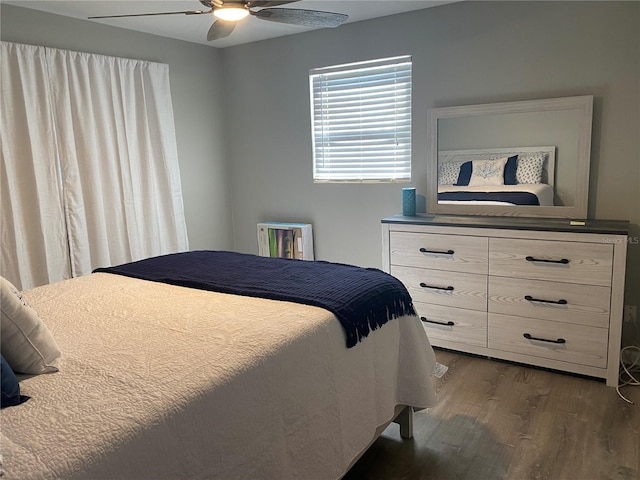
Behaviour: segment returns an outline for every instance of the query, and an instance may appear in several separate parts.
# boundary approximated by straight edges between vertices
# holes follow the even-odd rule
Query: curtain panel
[[[17,273],[23,288],[90,273],[96,267],[112,265],[163,254],[187,250],[188,244],[184,215],[169,80],[168,66],[164,64],[39,47],[30,47],[43,50],[48,80],[46,84],[51,107],[49,117],[36,116],[40,127],[54,130],[53,171],[59,175],[48,180],[58,184],[58,214],[54,222],[63,230],[68,270],[61,275],[34,278],[3,267],[3,275],[13,281]],[[33,162],[33,156],[5,155],[3,145],[3,164],[23,164],[27,159]],[[2,257],[15,255],[19,264],[32,254],[13,251],[2,243]],[[2,217],[10,220],[23,214],[21,210],[5,212],[3,192]],[[36,202],[30,201],[29,208],[36,210]],[[26,109],[18,101],[17,110]],[[3,127],[1,140],[5,143],[5,132]],[[15,109],[8,121],[17,116]],[[7,174],[8,184],[13,178]],[[40,215],[41,224],[46,220]]]
[[[44,48],[2,42],[0,54],[0,150],[1,154],[0,189],[0,267],[2,274],[17,286],[26,288],[70,277],[70,261],[64,212],[61,178],[59,172],[56,136],[53,119],[53,102]]]

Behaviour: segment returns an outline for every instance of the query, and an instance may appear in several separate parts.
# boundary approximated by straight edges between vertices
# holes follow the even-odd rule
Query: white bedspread
[[[396,404],[430,407],[435,399],[431,376],[435,358],[417,316],[392,320],[352,349],[346,349],[342,328],[333,315],[321,308],[268,300],[214,293],[100,273],[26,291],[24,296],[50,328],[63,353],[60,372],[21,380],[22,393],[32,397],[26,404],[1,410],[3,468],[6,479],[179,479],[338,479],[372,439],[376,428],[391,420]]]
[[[537,196],[540,206],[553,206],[554,196],[553,188],[546,184],[528,184],[506,185],[492,186],[480,185],[470,186],[438,185],[438,193],[449,192],[461,192],[465,191],[472,192],[489,192],[522,191],[531,193]],[[513,205],[510,203],[499,201],[462,201],[438,200],[438,204],[458,204],[489,205]]]

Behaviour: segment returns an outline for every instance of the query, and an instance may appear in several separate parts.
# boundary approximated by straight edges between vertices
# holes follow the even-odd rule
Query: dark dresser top
[[[415,216],[395,215],[382,219],[382,223],[463,227],[503,229],[510,229],[565,232],[628,235],[629,222],[620,220],[605,220],[583,219],[574,221],[570,219],[540,218],[493,216],[479,216],[439,215],[419,214]]]

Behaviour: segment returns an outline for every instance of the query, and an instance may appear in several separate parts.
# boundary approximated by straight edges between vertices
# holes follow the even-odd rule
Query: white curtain
[[[2,274],[18,287],[44,284],[70,276],[70,263],[58,165],[50,86],[44,48],[2,42],[0,54],[0,129],[1,161],[0,199],[1,203],[0,226],[0,267]]]
[[[167,65],[60,50],[50,50],[48,58],[55,101],[55,121],[57,126],[68,223],[73,276],[86,274],[97,266],[107,266],[161,254],[185,250],[187,246],[186,228],[184,217]]]
[[[42,123],[55,125],[55,137],[62,182],[62,203],[65,216],[59,223],[66,226],[70,274],[76,276],[87,274],[97,267],[117,264],[157,255],[187,250],[188,244],[183,209],[172,106],[170,95],[168,65],[46,48],[46,56],[53,121],[40,117]],[[19,277],[24,288],[44,282]],[[12,212],[14,217],[21,212]]]

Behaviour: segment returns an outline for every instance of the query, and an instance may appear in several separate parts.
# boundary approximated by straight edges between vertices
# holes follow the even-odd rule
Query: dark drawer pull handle
[[[537,302],[554,304],[565,305],[568,303],[567,300],[563,299],[557,300],[552,300],[538,299],[533,297],[529,295],[527,295],[523,298],[528,301],[533,302]]]
[[[530,262],[539,262],[554,263],[563,264],[567,264],[571,261],[569,259],[563,258],[559,260],[545,259],[541,259],[530,256],[526,256],[525,259]]]
[[[441,251],[433,250],[429,250],[425,248],[420,248],[419,252],[420,251],[422,253],[439,254],[444,255],[453,255],[455,252],[452,250]]]
[[[566,340],[562,338],[558,338],[557,340],[553,340],[534,337],[532,336],[528,333],[523,333],[523,337],[529,340],[533,340],[545,342],[558,344],[562,344],[566,343]]]
[[[439,290],[451,291],[455,290],[453,286],[447,286],[445,287],[428,285],[424,283],[420,283],[420,286],[423,288],[427,288]]]
[[[427,319],[426,317],[420,317],[421,321],[427,323],[431,323],[446,326],[454,326],[455,324],[453,321],[443,322],[436,321]]]

